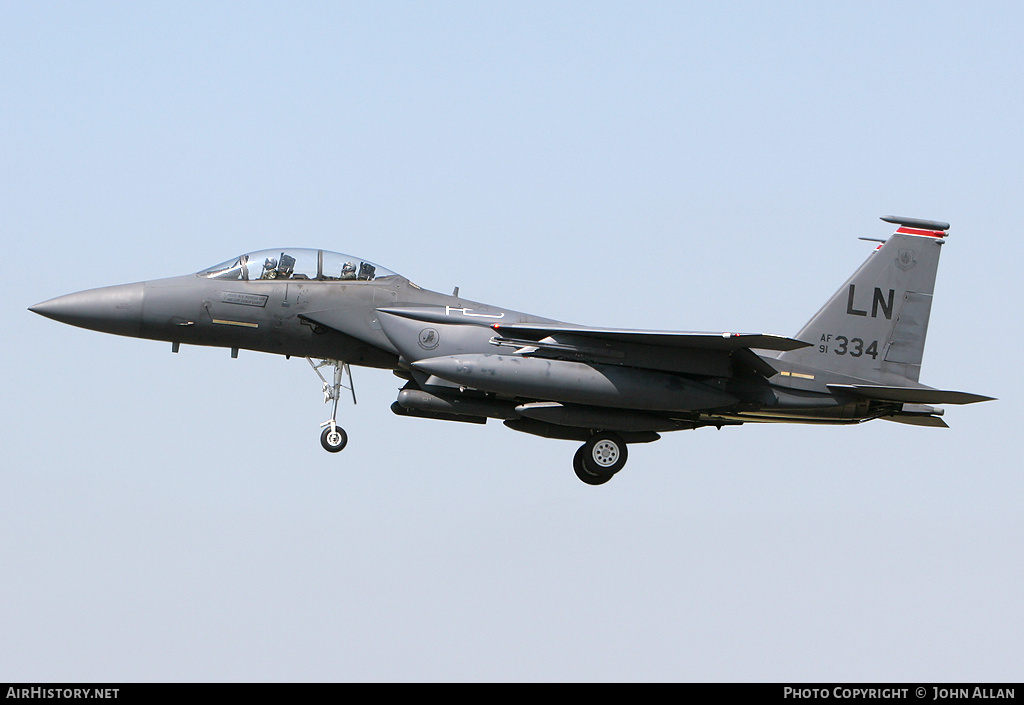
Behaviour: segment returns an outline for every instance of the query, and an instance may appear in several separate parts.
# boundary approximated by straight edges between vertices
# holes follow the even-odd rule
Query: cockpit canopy
[[[276,280],[369,281],[395,275],[395,273],[359,258],[323,250],[296,248],[286,248],[252,252],[199,272],[200,276],[214,279],[237,280]]]

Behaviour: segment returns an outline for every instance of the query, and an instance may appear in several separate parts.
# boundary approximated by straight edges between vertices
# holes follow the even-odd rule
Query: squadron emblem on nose
[[[418,337],[418,342],[421,348],[425,350],[434,350],[439,344],[439,335],[435,328],[426,328],[421,330]]]

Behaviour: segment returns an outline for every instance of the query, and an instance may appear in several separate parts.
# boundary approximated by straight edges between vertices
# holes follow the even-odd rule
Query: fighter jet
[[[664,432],[759,422],[853,424],[879,419],[922,426],[946,427],[939,405],[988,401],[991,397],[924,386],[919,378],[940,251],[950,229],[947,223],[889,216],[881,219],[898,226],[794,337],[734,332],[688,332],[599,328],[570,324],[464,299],[457,290],[448,295],[423,289],[402,276],[361,258],[319,249],[278,248],[247,253],[194,274],[88,290],[51,299],[28,309],[54,320],[107,333],[171,342],[174,353],[183,344],[243,349],[306,358],[322,382],[326,402],[334,402],[331,418],[322,424],[321,444],[329,453],[343,450],[349,438],[336,421],[342,390],[352,390],[351,365],[389,369],[405,382],[391,408],[396,415],[482,424],[496,418],[515,431],[582,443],[572,461],[577,477],[591,486],[606,483],[626,465],[628,444],[655,442]]]

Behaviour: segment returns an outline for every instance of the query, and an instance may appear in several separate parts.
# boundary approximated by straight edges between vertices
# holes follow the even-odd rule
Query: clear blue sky
[[[411,3],[2,3],[0,7],[0,229],[6,256],[0,492],[0,681],[473,680],[1020,681],[1024,648],[1020,323],[1024,164],[1024,10],[1019,3]],[[320,247],[362,256],[434,289],[562,320],[618,327],[794,333],[870,252],[859,236],[886,237],[889,213],[949,221],[922,375],[925,384],[996,396],[999,402],[947,409],[948,431],[876,422],[846,429],[772,425],[677,433],[631,450],[629,467],[607,486],[585,487],[571,472],[573,445],[485,427],[395,417],[389,410],[401,381],[383,371],[355,370],[359,405],[341,408],[350,446],[336,457],[320,450],[317,424],[328,416],[316,378],[303,360],[165,345],[73,329],[30,314],[26,306],[70,291],[196,271],[245,251],[280,246]]]

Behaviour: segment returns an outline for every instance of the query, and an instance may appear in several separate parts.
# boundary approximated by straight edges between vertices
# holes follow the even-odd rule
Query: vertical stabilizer
[[[886,384],[918,382],[928,324],[940,251],[950,225],[946,223],[888,216],[881,219],[899,225],[894,234],[877,247],[861,266],[795,337],[813,346],[783,353],[779,359]]]

